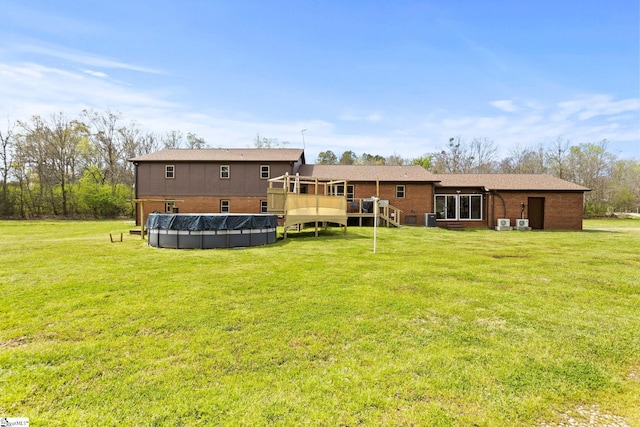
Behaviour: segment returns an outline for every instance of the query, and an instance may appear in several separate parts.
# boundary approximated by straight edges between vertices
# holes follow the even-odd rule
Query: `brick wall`
[[[504,205],[499,196],[492,195],[493,200],[490,204],[489,209],[493,208],[493,212],[489,215],[490,220],[488,226],[491,227],[495,226],[497,218],[510,218],[512,226],[516,219],[521,219],[522,202],[525,204],[525,219],[528,218],[528,197],[535,197],[544,198],[544,229],[549,230],[582,230],[583,208],[583,193],[537,192],[499,192],[500,196],[504,199]],[[504,206],[506,206],[506,216],[505,216]]]
[[[424,226],[424,213],[433,213],[433,204],[434,200],[432,184],[418,183],[387,183],[383,182],[379,184],[379,198],[383,200],[389,200],[389,204],[401,210],[400,223],[403,224],[412,223],[420,226]],[[351,182],[354,186],[354,197],[357,199],[369,198],[376,195],[376,183],[365,183]],[[405,185],[405,198],[396,198],[396,185]],[[415,218],[415,223],[411,222]],[[409,215],[409,221],[406,220]]]

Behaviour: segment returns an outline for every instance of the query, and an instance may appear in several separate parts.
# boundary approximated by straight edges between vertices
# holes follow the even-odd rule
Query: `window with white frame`
[[[405,198],[406,193],[406,189],[405,185],[396,185],[396,198]]]
[[[220,203],[220,212],[222,213],[226,213],[230,212],[230,204],[229,200],[221,200]]]
[[[435,195],[435,208],[436,218],[442,220],[482,220],[482,194],[462,194],[460,195]]]
[[[261,200],[260,203],[260,213],[268,213],[268,204],[267,200]]]
[[[228,165],[221,165],[220,168],[220,178],[225,179],[229,179],[230,177],[230,166]]]
[[[347,188],[346,197],[348,201],[353,201],[354,199],[355,189],[354,185],[347,185],[346,188]],[[342,183],[341,185],[337,185],[333,187],[333,195],[339,195],[337,196],[345,195],[345,187]]]
[[[168,213],[172,213],[173,211],[173,203],[165,203],[165,212]]]
[[[176,178],[175,177],[175,166],[173,165],[165,165],[165,178],[170,179]]]
[[[260,168],[260,178],[263,179],[269,179],[270,177],[270,166],[268,165],[261,165]]]

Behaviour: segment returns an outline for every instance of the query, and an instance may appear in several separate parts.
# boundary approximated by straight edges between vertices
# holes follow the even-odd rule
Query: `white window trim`
[[[223,213],[229,213],[230,211],[230,201],[226,199],[222,199],[224,200],[220,200],[220,212]],[[226,205],[226,210],[224,210],[224,205]]]
[[[406,198],[406,185],[396,185],[395,194],[396,198],[398,199],[402,199]],[[402,188],[402,196],[398,196],[398,193],[400,188]]]
[[[261,165],[260,168],[260,179],[269,179],[270,177],[270,165]],[[266,176],[263,176],[263,168],[266,168]]]
[[[165,165],[165,178],[168,179],[175,179],[175,165]],[[171,176],[168,175],[171,174]]]
[[[435,194],[434,197],[434,211],[437,204],[437,200],[439,196],[445,198],[445,204],[444,208],[445,214],[448,210],[447,201],[447,197],[455,197],[456,203],[456,214],[455,218],[436,218],[437,221],[483,221],[483,198],[481,194]],[[479,198],[480,202],[480,207],[479,212],[480,214],[480,218],[460,218],[461,201],[461,197],[475,197]]]
[[[223,179],[230,179],[230,166],[228,165],[220,165],[220,178]],[[228,176],[223,176],[223,171],[226,167],[227,175]]]
[[[268,201],[266,200],[260,200],[260,213],[268,213]]]

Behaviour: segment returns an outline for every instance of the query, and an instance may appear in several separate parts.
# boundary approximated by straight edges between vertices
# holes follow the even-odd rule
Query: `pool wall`
[[[205,249],[246,247],[270,244],[276,241],[277,215],[251,214],[151,214],[147,221],[148,244],[153,247],[180,249]]]

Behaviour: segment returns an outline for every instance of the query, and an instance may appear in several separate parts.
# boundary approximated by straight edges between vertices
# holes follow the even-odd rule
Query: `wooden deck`
[[[348,202],[347,213],[348,219],[357,218],[359,226],[363,226],[363,220],[370,219],[372,224],[376,214],[373,211],[373,200],[369,199],[355,199]],[[379,208],[378,217],[382,223],[381,225],[399,227],[401,226],[400,219],[402,211],[399,209],[382,201],[379,204]]]

